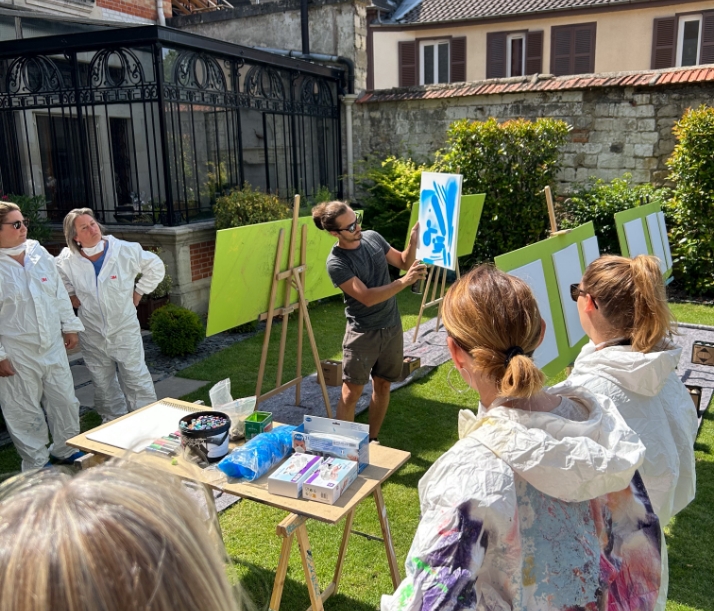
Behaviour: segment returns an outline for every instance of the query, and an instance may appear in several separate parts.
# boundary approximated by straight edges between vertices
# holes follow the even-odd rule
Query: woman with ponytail
[[[643,458],[645,448],[609,399],[569,385],[562,391],[544,388],[545,377],[531,358],[546,331],[535,298],[525,282],[488,266],[479,266],[454,284],[445,297],[442,310],[448,345],[456,369],[467,384],[479,394],[478,414],[466,409],[459,414],[459,441],[435,462],[419,483],[421,519],[406,562],[407,577],[392,596],[382,597],[382,611],[455,609],[534,610],[596,609],[649,611],[654,608],[660,585],[660,527],[636,471]]]
[[[576,385],[610,397],[629,426],[638,433],[646,448],[645,457],[640,472],[654,509],[663,527],[694,498],[696,487],[694,452],[693,448],[698,426],[696,413],[688,392],[675,371],[682,352],[669,338],[675,326],[668,306],[659,263],[655,257],[640,255],[633,259],[616,256],[603,256],[590,264],[572,296],[577,302],[581,325],[591,340],[582,350],[566,383]],[[663,572],[661,593],[657,608],[665,609],[668,580],[666,546],[662,537]]]

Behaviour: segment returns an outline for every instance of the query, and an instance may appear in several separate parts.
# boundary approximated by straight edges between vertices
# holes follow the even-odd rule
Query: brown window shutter
[[[572,26],[553,26],[551,29],[551,73],[557,76],[571,74],[571,62],[573,42],[573,30]]]
[[[708,13],[703,13],[700,58],[700,64],[710,64],[714,63],[714,12],[706,12]]]
[[[506,76],[507,44],[507,32],[487,33],[487,63],[486,78],[501,78]]]
[[[451,39],[450,44],[450,82],[466,82],[466,37],[456,37]]]
[[[544,31],[530,31],[527,33],[526,48],[526,75],[538,74],[542,73],[543,49],[543,41]]]
[[[651,65],[652,69],[660,69],[673,67],[675,63],[676,37],[677,29],[677,17],[662,18],[654,19],[653,34],[652,57]]]
[[[414,86],[418,84],[417,62],[417,43],[413,41],[398,42],[399,58],[399,87],[406,87]]]
[[[574,42],[573,47],[574,51],[573,55],[572,74],[594,73],[595,69],[595,45],[596,23],[590,23],[582,26],[575,26],[573,29],[574,32],[573,37]]]

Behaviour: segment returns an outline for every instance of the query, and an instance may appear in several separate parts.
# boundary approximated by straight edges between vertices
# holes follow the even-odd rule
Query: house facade
[[[486,0],[455,2],[451,0],[404,0],[394,13],[376,9],[369,24],[367,51],[368,57],[367,90],[376,90],[434,84],[481,81],[485,79],[544,74],[559,76],[593,73],[607,73],[693,66],[714,63],[714,1],[632,0],[628,2],[593,0],[508,0],[496,3]]]

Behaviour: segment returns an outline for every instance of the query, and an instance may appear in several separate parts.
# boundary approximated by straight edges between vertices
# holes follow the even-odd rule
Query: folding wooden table
[[[296,499],[270,494],[267,488],[267,475],[253,482],[227,483],[206,472],[181,456],[174,461],[143,452],[136,453],[89,439],[87,435],[101,428],[111,426],[111,422],[68,440],[68,445],[94,454],[86,461],[99,462],[111,457],[133,459],[179,477],[250,500],[263,503],[290,513],[277,525],[276,534],[283,539],[269,610],[279,611],[293,540],[297,539],[311,604],[309,611],[322,611],[324,601],[338,589],[356,507],[370,496],[374,498],[380,523],[392,581],[395,589],[401,581],[382,492],[381,485],[409,460],[410,453],[376,444],[370,444],[370,463],[333,506],[308,500]],[[345,523],[333,578],[324,591],[320,591],[306,526],[307,521],[311,519],[334,524],[345,518]],[[167,403],[191,411],[201,411],[206,407],[173,399],[163,399],[161,403]],[[146,407],[121,417],[136,419],[137,430],[141,430],[141,414]]]

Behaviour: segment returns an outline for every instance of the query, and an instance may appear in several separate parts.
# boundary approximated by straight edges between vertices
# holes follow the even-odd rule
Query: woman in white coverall
[[[463,409],[459,416],[459,441],[435,462],[419,483],[421,519],[406,562],[407,576],[392,596],[382,597],[382,611],[454,609],[529,610],[651,610],[658,595],[660,571],[660,527],[636,470],[643,458],[645,448],[608,399],[579,388],[543,389],[544,376],[531,358],[546,331],[533,294],[524,282],[488,266],[480,266],[456,282],[444,298],[443,318],[453,363],[467,384],[481,395],[478,413]]]
[[[676,370],[682,351],[668,339],[674,323],[668,306],[659,263],[655,257],[640,255],[634,259],[612,256],[604,256],[591,263],[579,284],[572,287],[572,298],[576,300],[582,326],[591,340],[582,350],[575,363],[567,382],[610,397],[629,426],[638,433],[646,448],[645,459],[640,471],[654,508],[663,527],[694,498],[696,489],[695,461],[693,448],[698,426],[694,405]],[[663,576],[665,597],[668,573],[664,571]],[[664,597],[658,606],[664,608]]]
[[[83,453],[66,445],[66,441],[79,433],[79,404],[75,396],[73,380],[65,350],[77,346],[79,332],[83,330],[82,324],[73,313],[69,298],[55,267],[54,259],[36,240],[27,240],[27,227],[19,207],[10,202],[0,202],[0,404],[7,429],[22,460],[22,471],[41,468],[47,464],[51,455],[60,462],[70,464]],[[48,421],[53,443],[48,450]]]
[[[154,290],[165,275],[164,264],[158,256],[143,249],[140,244],[125,241],[103,234],[102,228],[96,221],[92,209],[83,208],[70,211],[64,219],[64,234],[68,245],[56,259],[57,267],[85,329],[80,335],[80,343],[84,359],[95,388],[95,409],[105,422],[120,416],[134,410],[156,401],[154,385],[145,361],[143,344],[136,309],[142,295]],[[136,282],[138,273],[142,277]]]

